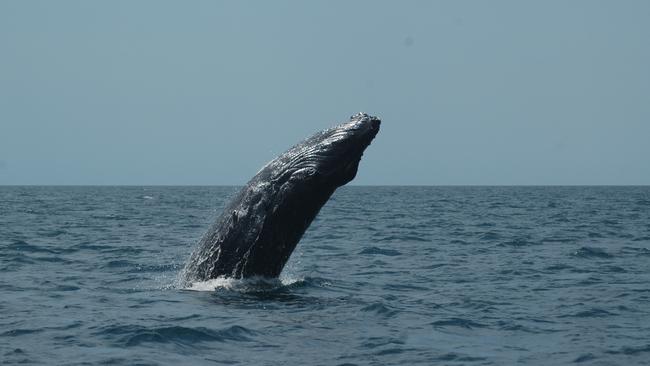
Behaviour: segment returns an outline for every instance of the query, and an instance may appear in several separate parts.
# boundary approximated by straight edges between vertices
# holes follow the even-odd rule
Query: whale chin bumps
[[[265,165],[241,190],[232,200],[202,238],[183,269],[182,276],[186,283],[220,277],[245,278],[255,276],[278,277],[300,239],[320,210],[337,188],[349,182],[355,177],[362,154],[378,133],[381,121],[377,118],[362,112],[351,117],[349,121],[317,133],[294,146]]]

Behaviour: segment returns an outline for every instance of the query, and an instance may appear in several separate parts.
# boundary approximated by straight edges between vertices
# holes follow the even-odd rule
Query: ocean
[[[0,363],[64,365],[436,365],[650,365],[650,187],[444,187],[352,186],[340,188],[324,207],[298,245],[280,279],[231,280],[223,278],[180,287],[178,275],[194,246],[239,187],[109,187],[0,186]]]

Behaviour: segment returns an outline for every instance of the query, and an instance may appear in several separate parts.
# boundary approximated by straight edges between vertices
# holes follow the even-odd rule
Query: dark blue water
[[[236,189],[231,187],[0,187],[0,359],[2,363],[152,365],[164,364],[317,365],[503,365],[519,363],[529,365],[589,364],[598,365],[627,365],[650,364],[650,187],[348,187],[339,190],[312,224],[279,281],[209,281],[184,289],[176,286],[177,274],[197,241]]]

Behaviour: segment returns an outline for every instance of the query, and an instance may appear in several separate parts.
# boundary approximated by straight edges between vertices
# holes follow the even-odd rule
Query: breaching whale
[[[348,122],[319,132],[299,143],[265,165],[241,190],[232,200],[203,237],[185,265],[181,275],[183,281],[187,283],[221,277],[244,278],[256,276],[267,277],[278,277],[300,239],[314,218],[336,189],[352,180],[356,175],[361,156],[379,131],[381,120],[361,112],[351,117]]]

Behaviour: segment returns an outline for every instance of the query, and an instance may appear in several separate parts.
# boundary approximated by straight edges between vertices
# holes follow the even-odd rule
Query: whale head
[[[378,118],[362,113],[358,113],[350,118],[350,121],[325,131],[320,141],[316,145],[319,149],[315,154],[317,162],[315,167],[317,178],[326,179],[339,186],[346,184],[356,176],[359,164],[364,151],[368,147],[379,131],[381,122]]]
[[[349,121],[328,129],[319,132],[295,146],[276,160],[276,174],[285,176],[290,174],[293,180],[299,180],[303,184],[310,185],[329,186],[334,189],[351,181],[356,176],[359,164],[364,151],[368,147],[379,131],[381,121],[376,117],[363,113],[359,113],[352,116]]]

